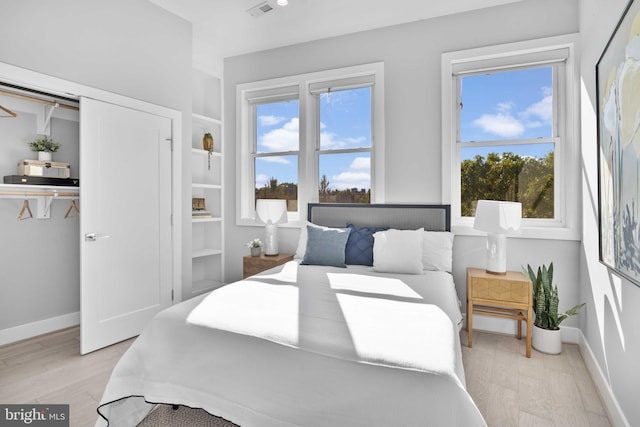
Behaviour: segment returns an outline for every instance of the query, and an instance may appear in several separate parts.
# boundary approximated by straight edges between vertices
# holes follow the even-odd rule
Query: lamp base
[[[504,234],[488,233],[487,240],[487,252],[486,271],[491,274],[499,274],[501,275],[506,274],[506,237]]]
[[[269,223],[265,225],[265,248],[264,252],[265,256],[276,256],[279,254],[278,247],[278,239],[277,234],[278,228],[277,224]]]
[[[505,272],[496,272],[488,270],[486,270],[484,271],[488,274],[497,275],[505,275],[507,274],[505,270]]]

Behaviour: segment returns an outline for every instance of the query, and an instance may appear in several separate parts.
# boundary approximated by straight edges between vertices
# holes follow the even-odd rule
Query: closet
[[[3,296],[0,303],[0,343],[18,335],[79,321],[81,328],[81,350],[83,354],[136,335],[153,315],[179,298],[181,266],[181,210],[180,201],[181,151],[173,148],[181,146],[181,112],[0,63],[0,82],[8,83],[9,90],[17,86],[38,97],[76,106],[75,120],[51,114],[49,122],[51,137],[63,144],[53,160],[71,163],[71,176],[79,179],[79,187],[0,185],[0,234],[2,241],[0,252]],[[25,128],[33,126],[31,137],[42,135],[38,114],[19,111],[26,108],[18,102],[33,102],[0,95],[1,114],[0,123],[0,171],[4,175],[15,175],[18,161],[33,156],[26,148],[30,138]],[[44,105],[42,109],[45,123],[51,106]],[[20,221],[16,221],[19,211],[26,206]],[[26,219],[29,209],[34,217]]]

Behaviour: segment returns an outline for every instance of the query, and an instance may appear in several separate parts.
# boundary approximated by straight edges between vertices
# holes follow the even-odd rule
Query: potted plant
[[[60,144],[55,142],[49,137],[45,136],[44,138],[40,138],[33,141],[29,143],[29,148],[33,151],[38,153],[38,160],[43,161],[52,161],[52,153],[56,152],[60,148]]]
[[[558,295],[557,285],[553,286],[553,263],[551,263],[548,268],[544,265],[538,268],[537,275],[529,264],[523,271],[524,275],[532,282],[533,294],[533,309],[536,315],[532,335],[532,346],[542,352],[550,354],[559,354],[561,351],[561,339],[559,326],[562,321],[571,316],[576,314],[586,304],[582,303],[575,306],[563,313],[558,313],[559,300]]]
[[[251,256],[256,257],[260,256],[261,250],[261,248],[263,244],[259,238],[256,238],[251,241],[247,243],[247,247],[250,248],[251,252]]]

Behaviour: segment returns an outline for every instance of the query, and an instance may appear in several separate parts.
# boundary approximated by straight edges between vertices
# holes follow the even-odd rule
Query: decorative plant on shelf
[[[533,309],[535,313],[535,326],[548,330],[559,330],[560,323],[567,318],[576,314],[586,304],[582,303],[575,306],[563,313],[558,313],[558,308],[559,302],[557,285],[553,286],[553,263],[551,263],[548,268],[544,265],[538,268],[537,275],[529,264],[526,269],[522,269],[524,274],[532,283],[533,287]]]
[[[49,137],[45,136],[44,138],[40,138],[33,141],[29,143],[29,147],[31,151],[38,152],[51,152],[51,153],[55,152],[60,148],[60,144],[55,142]]]
[[[260,255],[261,249],[263,245],[262,241],[258,238],[256,238],[246,244],[249,249],[250,249],[251,253],[252,256],[256,257]]]
[[[251,241],[247,243],[247,247],[251,249],[252,248],[258,248],[262,247],[263,243],[262,242],[259,238],[256,238]]]

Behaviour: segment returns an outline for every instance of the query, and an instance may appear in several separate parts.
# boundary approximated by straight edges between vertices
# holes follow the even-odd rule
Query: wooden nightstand
[[[243,256],[243,279],[266,270],[293,260],[294,254],[289,254],[281,253],[275,256],[266,256],[263,252],[259,257],[247,256]]]
[[[517,321],[517,336],[520,340],[522,336],[522,326],[521,321],[525,321],[527,326],[526,347],[526,356],[531,357],[531,342],[533,310],[532,305],[532,283],[520,272],[508,272],[504,275],[490,274],[483,269],[473,268],[467,268],[467,314],[468,346],[472,348],[472,339],[473,313],[513,319]]]

